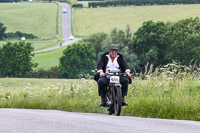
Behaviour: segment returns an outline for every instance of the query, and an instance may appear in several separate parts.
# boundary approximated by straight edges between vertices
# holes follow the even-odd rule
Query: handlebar
[[[104,76],[122,76],[127,77],[127,74],[125,73],[105,73]]]

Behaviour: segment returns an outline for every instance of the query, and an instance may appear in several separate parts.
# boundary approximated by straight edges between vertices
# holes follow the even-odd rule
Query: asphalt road
[[[0,133],[200,133],[200,122],[193,121],[177,120],[169,120],[159,119],[145,118],[122,116],[111,116],[104,114],[75,113],[69,112],[60,111],[52,110],[42,110],[20,109],[0,109]]]
[[[71,29],[71,9],[69,4],[65,3],[59,3],[62,5],[62,9],[66,9],[67,12],[66,13],[62,13],[62,26],[63,40],[65,40],[64,44],[63,42],[62,45],[63,46],[57,45],[57,46],[42,50],[36,51],[33,52],[35,53],[39,53],[48,51],[63,47],[64,46],[68,45],[78,40],[80,40],[80,38],[75,38],[72,40],[69,39],[72,34]]]

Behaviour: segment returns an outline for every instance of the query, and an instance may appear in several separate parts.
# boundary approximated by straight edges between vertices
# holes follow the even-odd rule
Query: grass
[[[59,62],[59,58],[62,56],[64,48],[65,50],[66,48],[67,47],[63,47],[52,51],[46,52],[35,54],[34,61],[39,64],[37,68],[35,69],[40,69],[42,68],[46,70],[47,70],[52,67],[54,66],[58,66]]]
[[[104,109],[98,107],[98,104],[99,100],[97,95],[97,89],[93,88],[95,86],[96,88],[96,84],[94,81],[81,79],[83,80],[77,80],[55,79],[12,79],[7,78],[3,79],[0,79],[0,108],[4,107],[25,108],[31,108],[38,109],[36,108],[45,109],[54,109],[56,108],[61,110],[76,111],[83,112],[81,111],[86,110],[89,112],[105,112]],[[87,98],[88,95],[91,98]]]
[[[159,80],[151,79],[153,80],[142,81],[138,81],[136,80],[134,86],[132,83],[130,91],[131,95],[130,100],[131,101],[131,105],[126,108],[123,112],[123,114],[130,115],[134,114],[135,116],[148,117],[158,118],[177,119],[182,119],[200,120],[200,116],[199,111],[200,113],[199,95],[200,88],[199,81],[181,80],[173,81]]]
[[[85,36],[98,32],[104,32],[109,33],[112,29],[116,27],[123,30],[125,29],[127,24],[129,24],[133,32],[137,31],[137,30],[142,24],[145,21],[151,20],[156,21],[171,22],[175,22],[179,20],[191,17],[200,17],[200,4],[196,4],[192,5],[168,5],[146,6],[132,6],[122,7],[100,8],[85,8],[81,9],[73,8],[73,16],[72,21],[73,19],[73,24],[74,34],[81,36]]]
[[[0,108],[23,108],[46,109],[54,109],[77,112],[98,113],[106,113],[106,109],[98,105],[100,100],[98,96],[97,87],[97,83],[93,80],[81,79],[73,79],[75,80],[67,79],[27,79],[5,78],[0,78]],[[157,118],[174,119],[187,120],[191,120],[200,121],[200,80],[192,80],[188,78],[185,78],[173,80],[167,78],[163,75],[154,77],[144,80],[142,80],[138,77],[134,79],[132,84],[129,87],[129,92],[126,99],[130,105],[122,108],[122,115]]]

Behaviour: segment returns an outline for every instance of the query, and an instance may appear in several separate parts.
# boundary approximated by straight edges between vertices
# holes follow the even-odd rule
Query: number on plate
[[[119,83],[119,76],[111,76],[110,79],[110,83]]]

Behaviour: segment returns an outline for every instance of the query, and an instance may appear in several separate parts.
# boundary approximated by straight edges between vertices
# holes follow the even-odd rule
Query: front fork
[[[115,97],[115,89],[120,87],[121,89],[121,84],[109,84],[109,86],[107,86],[107,92],[108,90],[107,94],[108,92],[107,96],[107,100],[106,98],[107,103],[106,103],[108,108],[109,108],[113,107],[111,105],[115,104],[114,103],[115,98],[114,100]]]

